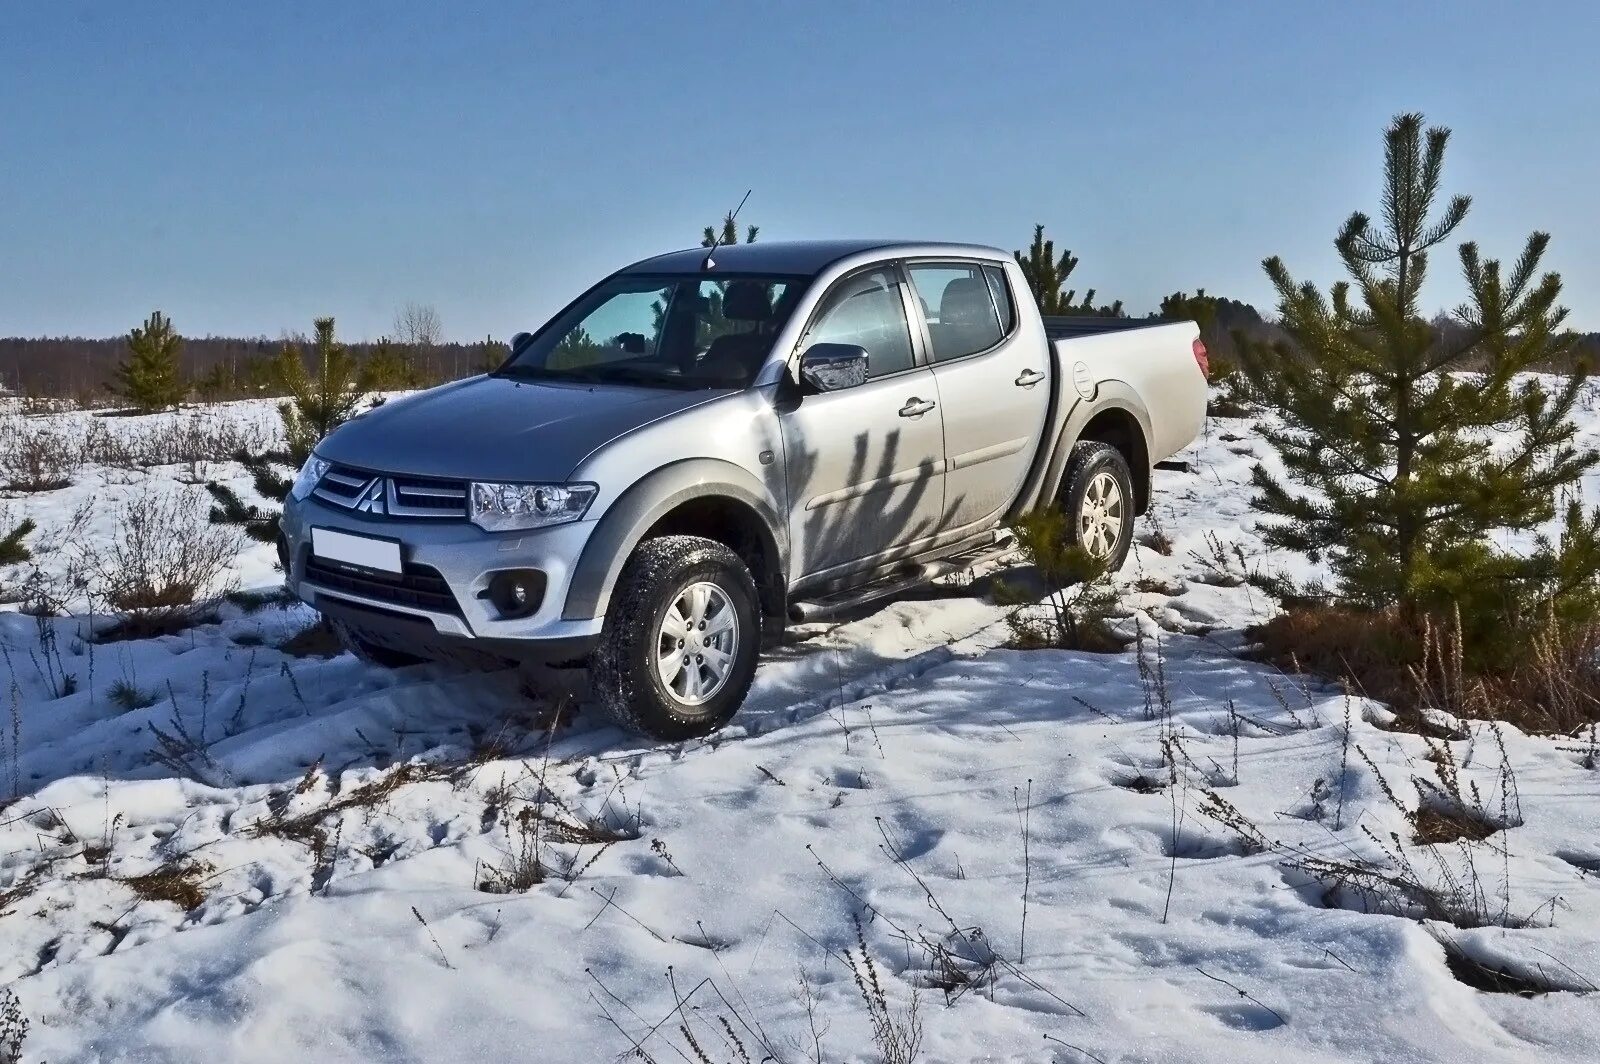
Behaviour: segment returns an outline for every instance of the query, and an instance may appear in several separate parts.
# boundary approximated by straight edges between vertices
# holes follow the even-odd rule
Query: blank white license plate
[[[315,556],[333,561],[396,573],[402,573],[400,545],[397,541],[355,535],[328,529],[312,527],[312,551]]]

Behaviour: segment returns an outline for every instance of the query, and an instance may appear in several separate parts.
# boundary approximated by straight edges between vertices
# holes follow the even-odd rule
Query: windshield
[[[621,275],[601,284],[567,310],[497,372],[509,376],[683,388],[743,388],[750,384],[766,359],[775,336],[792,311],[804,285],[804,278],[755,275],[725,275],[714,280],[700,275]]]

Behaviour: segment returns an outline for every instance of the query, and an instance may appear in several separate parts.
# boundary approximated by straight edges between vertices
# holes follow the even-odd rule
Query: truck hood
[[[725,393],[712,390],[694,391],[475,377],[390,401],[340,427],[315,448],[328,461],[372,471],[444,478],[536,482],[565,480],[585,456],[612,439],[661,418],[714,399]]]

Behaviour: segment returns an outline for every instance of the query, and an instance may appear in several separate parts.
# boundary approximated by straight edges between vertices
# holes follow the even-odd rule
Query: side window
[[[986,265],[984,270],[999,313],[1002,333],[1009,334],[1016,325],[1015,311],[1005,273],[1002,267]]]
[[[896,273],[887,267],[868,271],[846,279],[829,294],[807,334],[804,346],[825,342],[858,345],[869,354],[868,370],[870,378],[878,378],[911,368],[914,360],[909,329]]]
[[[933,360],[937,362],[962,357],[990,348],[999,342],[1002,332],[992,296],[982,268],[975,264],[913,264],[907,268],[927,321]]]

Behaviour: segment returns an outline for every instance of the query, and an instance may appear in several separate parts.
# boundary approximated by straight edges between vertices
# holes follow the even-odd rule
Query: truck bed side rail
[[[1177,319],[1157,318],[1120,318],[1066,315],[1062,316],[1041,316],[1048,339],[1057,340],[1109,332],[1157,327],[1176,323]]]

